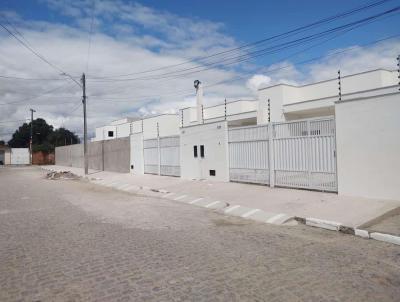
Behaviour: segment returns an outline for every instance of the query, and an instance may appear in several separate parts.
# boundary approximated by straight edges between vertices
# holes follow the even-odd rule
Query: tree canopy
[[[79,143],[79,138],[72,132],[67,129],[61,127],[61,128],[54,130],[53,126],[48,124],[44,119],[38,118],[33,121],[33,132],[32,147],[33,151],[42,151],[49,152],[54,151],[54,147],[60,146]],[[25,123],[16,130],[12,136],[12,139],[8,141],[8,145],[13,148],[25,148],[29,147],[31,123]]]

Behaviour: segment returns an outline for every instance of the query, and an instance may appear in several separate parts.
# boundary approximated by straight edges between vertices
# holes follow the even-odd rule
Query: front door
[[[194,145],[193,148],[193,155],[196,162],[197,172],[198,177],[197,178],[201,180],[206,178],[207,174],[206,176],[205,157],[205,146],[202,144],[198,144],[200,145]]]

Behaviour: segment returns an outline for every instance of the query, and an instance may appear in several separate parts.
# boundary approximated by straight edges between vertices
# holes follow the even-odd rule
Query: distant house
[[[11,148],[5,145],[0,145],[0,165],[7,165],[11,164]]]
[[[26,165],[30,163],[30,159],[29,150],[28,148],[11,148],[8,146],[4,145],[0,145],[0,165]]]

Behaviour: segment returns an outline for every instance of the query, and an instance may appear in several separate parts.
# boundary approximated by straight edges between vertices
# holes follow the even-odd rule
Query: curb
[[[310,218],[294,217],[299,223],[314,227],[340,232],[346,234],[352,235],[366,239],[371,239],[397,245],[400,245],[400,237],[389,234],[382,233],[376,232],[370,232],[366,230],[359,229],[351,227],[345,226],[338,222],[323,220],[315,218]]]
[[[283,213],[268,213],[258,209],[250,208],[239,205],[231,205],[225,202],[216,200],[210,200],[206,198],[196,198],[185,195],[173,193],[163,189],[154,189],[149,187],[123,183],[96,178],[93,178],[88,181],[101,186],[107,187],[126,192],[130,192],[142,190],[145,191],[164,194],[162,198],[193,205],[217,211],[225,215],[233,216],[260,222],[279,225],[298,223],[312,227],[321,228],[327,230],[335,231],[367,239],[371,239],[397,245],[400,245],[400,236],[396,236],[378,232],[370,232],[366,230],[346,226],[339,222],[331,221],[315,218],[306,218],[288,215]],[[41,167],[44,171],[57,171],[52,169]]]

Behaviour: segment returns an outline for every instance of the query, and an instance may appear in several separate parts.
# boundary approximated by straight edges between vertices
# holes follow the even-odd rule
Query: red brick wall
[[[32,158],[33,164],[38,165],[50,165],[55,163],[55,158],[54,153],[47,153],[40,151],[33,153]]]

